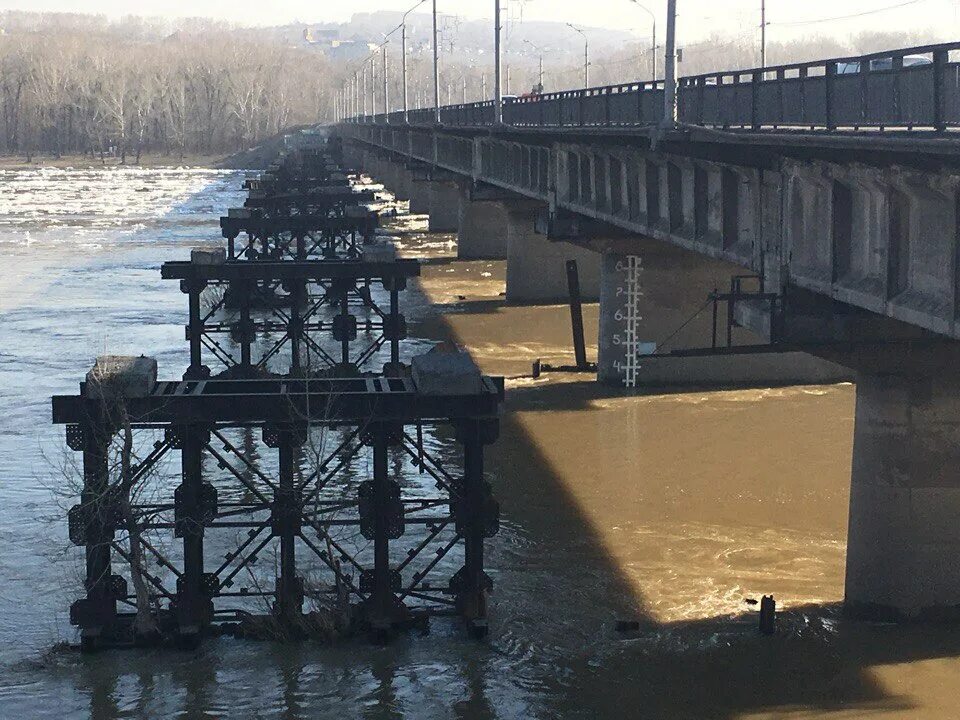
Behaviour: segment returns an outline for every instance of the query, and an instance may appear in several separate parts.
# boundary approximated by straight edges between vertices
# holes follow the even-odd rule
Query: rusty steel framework
[[[220,219],[221,232],[228,242],[227,257],[231,260],[260,260],[357,258],[362,252],[362,244],[374,240],[378,221],[378,214],[361,206],[350,206],[341,217],[330,217],[324,214],[266,215],[259,211],[239,210]],[[242,234],[244,237],[238,249],[237,242]]]
[[[224,262],[165,263],[162,276],[179,280],[189,297],[191,362],[183,381],[155,382],[149,391],[112,396],[82,382],[79,394],[53,397],[53,422],[65,425],[68,446],[82,455],[81,501],[68,512],[70,541],[85,549],[84,596],[71,605],[70,620],[80,628],[83,650],[163,640],[193,647],[206,635],[221,632],[278,639],[329,637],[331,626],[368,631],[378,638],[435,614],[458,614],[476,637],[486,634],[486,597],[493,584],[484,569],[484,541],[498,531],[499,508],[484,477],[483,447],[497,439],[503,379],[480,377],[480,387],[441,394],[424,394],[399,361],[399,342],[406,333],[397,294],[420,269],[415,261],[379,262],[289,259],[267,262],[241,260],[232,254]],[[306,178],[332,174],[339,148],[332,141],[318,151],[297,151],[271,170],[269,183],[279,194]],[[391,360],[382,375],[356,376],[360,362],[348,353],[358,325],[348,311],[352,303],[373,311],[369,329],[381,333],[376,343],[391,343]],[[224,377],[211,379],[200,358],[204,342],[219,332],[229,332],[239,344],[241,357]],[[213,319],[226,303],[218,300],[206,315],[200,312],[200,292],[212,285],[228,286],[240,309],[237,322]],[[266,361],[286,342],[293,347],[289,375],[262,374]],[[271,307],[259,318],[250,301],[265,288],[288,295],[285,307]],[[264,357],[255,362],[250,345],[256,332],[277,332],[282,337]],[[309,335],[313,331],[331,332],[342,345],[341,358],[331,357]],[[312,347],[325,362],[324,374],[298,364],[299,348]],[[425,447],[424,430],[452,427],[452,439]],[[389,310],[380,309],[370,296],[370,282],[380,283],[389,293]],[[346,205],[329,210],[332,232],[350,233],[342,224]],[[138,621],[145,614],[154,620],[154,636],[144,638]],[[164,471],[179,453],[179,482]],[[253,568],[263,558],[273,558],[273,573]],[[327,305],[339,311],[332,319],[320,319],[318,312]],[[360,192],[350,202],[364,202]]]
[[[383,372],[394,376],[404,371],[400,364],[400,344],[407,336],[406,320],[400,310],[399,293],[406,288],[408,278],[420,275],[419,263],[414,260],[397,260],[389,262],[339,261],[304,261],[208,264],[188,262],[166,262],[161,269],[163,278],[178,279],[189,300],[189,323],[186,328],[191,361],[185,377],[193,379],[210,376],[210,369],[203,364],[204,349],[224,366],[230,378],[257,377],[268,372],[268,363],[289,344],[290,374],[316,374],[352,377],[373,359],[384,344],[390,347],[390,360]],[[372,285],[380,284],[389,295],[389,304],[381,308],[372,295]],[[270,338],[269,347],[255,360],[252,349],[258,336]],[[217,340],[216,335],[228,335],[239,347],[239,358]],[[207,288],[223,288],[223,293],[214,293],[209,308],[203,311],[202,295]],[[337,342],[339,353],[323,346],[321,337],[325,335]],[[363,349],[357,354],[350,348],[363,334]],[[254,307],[266,310],[265,315],[254,317]],[[366,313],[361,319],[351,309]],[[225,314],[228,304],[233,312]]]

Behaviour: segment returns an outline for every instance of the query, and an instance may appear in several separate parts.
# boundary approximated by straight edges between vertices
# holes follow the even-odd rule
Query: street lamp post
[[[367,78],[367,65],[365,62],[362,68],[362,87],[363,109],[364,122],[366,122],[366,118],[368,114],[368,101]]]
[[[360,97],[360,80],[359,73],[355,71],[353,81],[353,91],[354,115],[355,121],[360,115],[361,102]]]
[[[581,35],[584,39],[584,88],[589,88],[589,46],[588,39],[585,33],[579,28],[570,23],[566,23],[569,27]]]
[[[765,70],[766,66],[767,28],[766,13],[766,0],[761,0],[761,68]]]
[[[384,112],[385,122],[389,122],[389,114],[390,110],[389,103],[388,78],[387,53],[387,42],[384,42],[381,49],[382,51],[383,96],[384,106]]]
[[[636,0],[629,0],[634,4],[646,12],[650,16],[652,24],[652,29],[651,34],[652,38],[651,55],[651,79],[656,82],[657,76],[657,65],[656,20],[655,14],[648,8]]]
[[[378,107],[377,100],[376,54],[374,52],[369,59],[369,61],[371,68],[371,87],[370,85],[371,103],[372,107],[371,109],[372,121],[375,122]]]
[[[538,85],[541,93],[543,90],[543,84],[544,76],[543,61],[544,53],[543,49],[525,38],[524,43],[530,45],[539,55]]]
[[[501,4],[500,0],[495,0],[494,16],[495,32],[495,88],[494,92],[495,118],[495,123],[500,125],[503,121],[503,103],[502,80],[502,58],[501,35]]]
[[[433,55],[433,73],[434,95],[434,120],[436,124],[440,124],[440,99],[439,66],[438,36],[437,25],[437,0],[433,0],[432,5],[432,33]]]
[[[407,29],[406,22],[407,16],[427,0],[420,0],[416,5],[403,14],[401,25],[401,62],[403,106],[403,119],[404,123],[408,123],[408,90],[407,67]]]
[[[664,114],[662,125],[671,128],[675,126],[677,121],[677,102],[676,49],[676,16],[677,0],[668,0],[664,89]]]

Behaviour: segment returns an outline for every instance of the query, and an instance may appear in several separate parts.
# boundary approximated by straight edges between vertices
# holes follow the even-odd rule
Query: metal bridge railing
[[[943,132],[960,126],[960,41],[771,67],[719,72],[680,78],[678,89],[678,116],[680,123],[718,128],[760,129],[797,128],[816,130],[918,130]],[[663,83],[649,81],[558,92],[506,100],[503,109],[504,124],[521,127],[597,127],[654,125],[661,120],[663,109]],[[489,126],[495,123],[493,101],[444,106],[439,114],[442,125],[468,127]],[[346,122],[404,125],[403,112],[352,118]],[[433,108],[408,111],[408,125],[434,125]]]

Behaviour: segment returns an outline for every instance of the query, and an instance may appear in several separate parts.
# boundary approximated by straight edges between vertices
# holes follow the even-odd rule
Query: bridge
[[[460,258],[505,258],[507,302],[553,302],[566,299],[565,261],[577,260],[583,293],[600,301],[598,380],[615,385],[634,385],[665,362],[644,345],[640,306],[677,293],[714,300],[712,337],[669,358],[675,368],[655,377],[741,383],[830,378],[839,367],[856,374],[857,394],[845,605],[854,613],[876,617],[912,618],[954,612],[960,607],[960,477],[960,382],[958,378],[960,210],[960,42],[781,66],[712,73],[678,81],[678,124],[662,125],[663,82],[637,83],[547,94],[503,102],[503,123],[496,123],[493,102],[443,107],[437,125],[432,109],[349,118],[336,127],[347,143],[348,161],[380,180],[415,212],[428,214],[430,231],[457,232]],[[749,331],[747,343],[722,343],[725,321],[727,338]]]

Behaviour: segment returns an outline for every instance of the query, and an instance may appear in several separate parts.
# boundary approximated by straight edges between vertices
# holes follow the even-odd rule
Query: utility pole
[[[766,69],[766,30],[767,26],[766,17],[766,0],[761,0],[761,51],[760,64],[762,69]]]
[[[382,63],[383,85],[383,92],[384,110],[385,122],[389,122],[389,115],[390,109],[389,104],[387,54],[387,44],[385,41],[382,47]]]
[[[407,16],[427,0],[420,0],[417,5],[409,10],[402,16],[401,29],[401,53],[403,109],[403,122],[408,124],[408,112],[409,108],[408,95],[407,60],[407,29],[406,22]]]
[[[542,48],[528,40],[524,40],[524,43],[528,45],[536,51],[539,55],[538,84],[542,92],[544,76],[543,64],[544,52]]]
[[[360,80],[359,73],[355,71],[354,76],[353,98],[354,104],[354,115],[355,119],[359,117],[361,113],[361,109]]]
[[[433,54],[433,71],[434,93],[434,120],[436,124],[440,125],[440,95],[439,72],[439,59],[437,23],[437,0],[433,0],[432,5],[432,32]]]
[[[584,88],[589,88],[589,45],[587,36],[581,29],[567,22],[568,27],[569,27],[581,35],[584,39]]]
[[[495,0],[494,18],[495,30],[495,87],[494,94],[495,116],[494,123],[500,125],[503,121],[503,95],[501,82],[502,68],[501,25],[501,0]],[[482,81],[485,87],[485,76]],[[486,94],[484,86],[484,99]]]
[[[402,27],[401,56],[402,74],[403,118],[404,125],[408,123],[408,95],[407,72],[406,26],[405,15]]]
[[[676,18],[677,0],[668,0],[665,65],[664,94],[664,113],[662,124],[663,128],[673,128],[677,121],[677,105],[676,44]]]
[[[377,100],[376,55],[374,54],[369,60],[371,68],[371,85],[370,89],[372,109],[371,115],[373,116],[374,121],[377,114]]]
[[[656,16],[651,10],[636,0],[629,0],[634,4],[646,12],[650,16],[652,24],[652,30],[651,35],[652,39],[651,54],[651,80],[656,81],[657,77],[657,44],[656,40],[657,32]]]
[[[368,102],[367,79],[367,65],[365,62],[362,68],[362,86],[363,108],[363,114],[365,120],[368,113]]]

